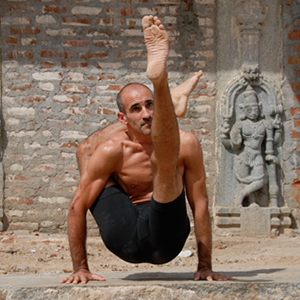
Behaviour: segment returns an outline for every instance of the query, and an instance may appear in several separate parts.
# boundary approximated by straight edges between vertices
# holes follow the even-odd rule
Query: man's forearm
[[[86,212],[80,212],[80,213],[70,210],[68,219],[69,221],[69,241],[74,273],[78,271],[83,269],[85,270],[89,270],[87,259],[86,248]]]
[[[198,270],[207,267],[211,269],[212,267],[212,236],[211,229],[210,216],[208,210],[208,209],[204,212],[199,214],[195,219],[195,231],[198,253]]]

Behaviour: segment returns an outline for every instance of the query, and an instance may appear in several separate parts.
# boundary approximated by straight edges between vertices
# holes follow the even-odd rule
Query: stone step
[[[235,281],[217,282],[197,281],[199,282],[192,281],[193,273],[189,271],[182,271],[178,272],[165,269],[161,272],[108,272],[100,274],[107,280],[103,282],[90,282],[85,285],[80,284],[76,285],[59,284],[58,282],[67,276],[67,274],[46,274],[24,275],[0,275],[0,300],[8,299],[11,300],[43,300],[47,299],[70,300],[78,300],[103,299],[108,300],[165,299],[192,300],[197,299],[208,300],[212,299],[216,300],[220,299],[225,300],[246,299],[265,299],[272,300],[283,299],[287,300],[296,299],[300,299],[300,268],[293,269],[266,269],[231,271],[222,271],[222,273],[235,278]]]

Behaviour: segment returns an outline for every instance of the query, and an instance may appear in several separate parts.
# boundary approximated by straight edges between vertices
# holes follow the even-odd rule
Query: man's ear
[[[117,116],[119,120],[122,124],[127,125],[128,124],[127,119],[125,114],[121,112],[119,112],[118,111]]]

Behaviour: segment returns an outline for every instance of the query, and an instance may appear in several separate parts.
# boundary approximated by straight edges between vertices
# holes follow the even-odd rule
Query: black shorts
[[[129,198],[119,185],[114,185],[104,189],[93,204],[90,210],[98,225],[101,236],[107,248],[116,255],[127,262],[138,263],[146,262],[154,264],[160,264],[165,263],[175,258],[182,249],[189,234],[190,230],[190,223],[188,218],[186,209],[185,192],[183,191],[179,197],[171,202],[163,204],[156,201],[152,198],[151,203],[134,206]]]

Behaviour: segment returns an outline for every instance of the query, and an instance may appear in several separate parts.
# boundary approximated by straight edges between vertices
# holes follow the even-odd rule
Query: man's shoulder
[[[194,145],[199,144],[199,141],[197,137],[193,133],[180,130],[180,139],[181,145],[185,146],[189,145],[190,146]]]
[[[117,154],[122,152],[124,142],[129,139],[126,133],[124,132],[120,132],[113,135],[113,136],[104,142],[99,145],[96,151],[99,152],[109,154]]]

